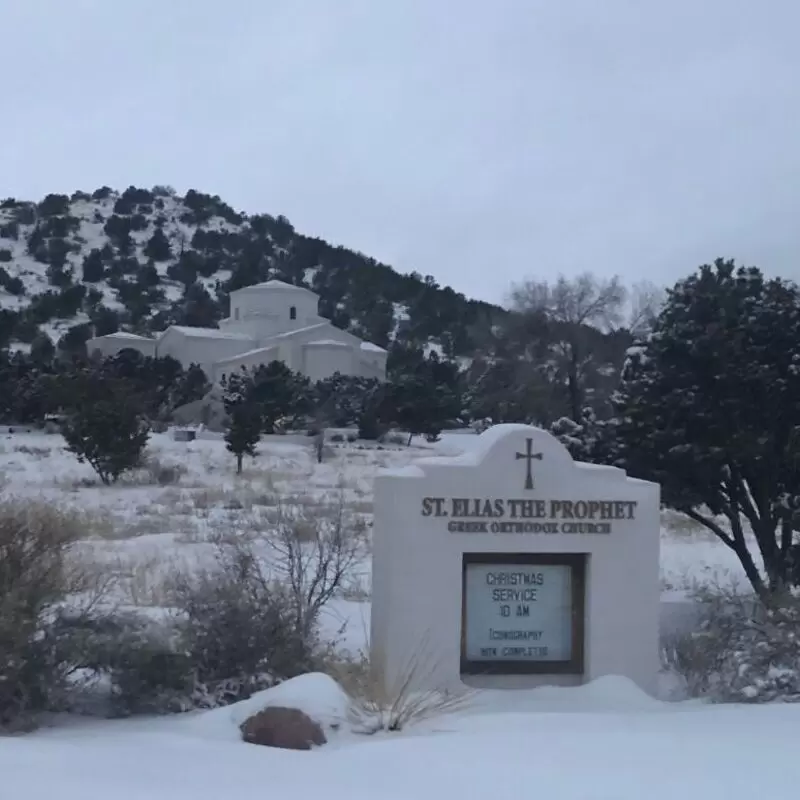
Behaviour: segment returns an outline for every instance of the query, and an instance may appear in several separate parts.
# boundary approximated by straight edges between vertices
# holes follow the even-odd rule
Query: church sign
[[[521,688],[546,684],[576,685],[603,675],[627,676],[646,691],[655,691],[659,667],[659,486],[629,477],[616,467],[575,463],[563,445],[545,431],[525,425],[498,425],[482,433],[460,457],[428,457],[400,470],[381,472],[376,480],[372,578],[371,657],[387,691],[409,679],[408,662],[412,653],[427,665],[415,678],[414,689]]]
[[[614,520],[634,520],[637,501],[615,500],[570,500],[566,499],[427,497],[421,499],[421,515],[425,517],[448,518],[447,531],[455,533],[550,533],[611,534]],[[515,460],[525,459],[526,463],[524,487],[528,491],[534,488],[532,468],[532,460],[543,460],[543,453],[533,453],[532,437],[527,437],[525,453],[515,453]]]

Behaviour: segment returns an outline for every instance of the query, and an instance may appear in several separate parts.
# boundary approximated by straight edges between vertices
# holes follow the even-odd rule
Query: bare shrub
[[[164,563],[163,557],[154,554],[146,557],[125,559],[118,557],[111,562],[110,567],[116,577],[116,583],[126,602],[136,607],[146,607],[163,608],[169,605],[170,597],[168,591],[168,579],[162,570]]]
[[[189,655],[198,683],[196,687],[197,703],[208,707],[242,699],[282,678],[291,677],[311,669],[316,638],[311,631],[305,635],[296,627],[289,597],[282,587],[269,577],[248,543],[217,542],[217,562],[212,569],[175,573],[170,591],[170,604],[181,614],[178,624],[184,649]]]
[[[69,518],[50,506],[17,500],[0,501],[0,726],[29,725],[37,714],[58,705],[66,690],[67,679],[76,665],[62,654],[66,646],[62,622],[67,602],[71,597],[83,597],[83,607],[73,606],[72,615],[88,614],[105,587],[92,572],[75,557],[78,530]]]
[[[716,702],[800,702],[800,601],[792,597],[783,597],[780,602],[768,607],[753,596],[736,590],[704,587],[694,594],[698,604],[699,624],[696,632],[672,637],[663,645],[662,652],[665,665],[683,679],[687,692],[693,697],[703,697]]]
[[[355,602],[365,602],[371,598],[371,588],[368,581],[364,576],[353,574],[342,584],[339,594],[344,599]]]
[[[263,544],[267,562],[276,578],[289,594],[297,629],[309,633],[314,630],[323,607],[341,590],[364,551],[366,528],[364,522],[348,513],[343,491],[336,501],[326,507],[316,508],[311,511],[305,507],[279,505],[276,511],[274,524],[260,538],[259,543]]]

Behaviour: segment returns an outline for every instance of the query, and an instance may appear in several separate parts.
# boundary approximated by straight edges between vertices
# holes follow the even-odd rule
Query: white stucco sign
[[[498,425],[484,432],[461,457],[424,459],[405,469],[381,472],[376,480],[373,560],[372,658],[388,688],[408,680],[409,663],[415,663],[419,687],[446,689],[462,685],[515,688],[545,684],[574,685],[606,674],[624,675],[653,692],[658,672],[659,580],[659,488],[655,484],[630,478],[619,468],[574,463],[565,448],[546,431],[523,425]]]

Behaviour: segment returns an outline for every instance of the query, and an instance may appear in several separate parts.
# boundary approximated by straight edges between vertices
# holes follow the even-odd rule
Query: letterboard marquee
[[[463,553],[462,605],[461,674],[582,674],[584,670],[584,624],[585,556],[581,554],[529,554]]]

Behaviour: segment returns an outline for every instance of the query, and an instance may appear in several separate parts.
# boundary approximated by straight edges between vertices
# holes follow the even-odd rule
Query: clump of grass
[[[672,535],[684,538],[705,538],[711,540],[716,540],[715,535],[703,525],[687,516],[671,509],[665,509],[661,515],[661,523],[663,528]]]
[[[39,459],[50,456],[52,453],[52,448],[48,447],[42,447],[30,445],[16,445],[13,449],[14,452],[32,456],[35,458]]]
[[[156,455],[148,454],[143,460],[139,467],[123,477],[122,482],[131,485],[153,485],[166,486],[178,484],[182,477],[189,471],[185,465],[173,463],[164,463]]]
[[[169,606],[170,578],[164,571],[165,563],[162,557],[154,555],[141,558],[127,559],[119,556],[108,565],[115,576],[117,585],[123,597],[128,604],[139,607],[163,608]],[[168,571],[174,569],[172,562],[168,562]]]
[[[366,650],[354,657],[344,656],[330,666],[331,673],[349,695],[351,701],[348,711],[351,724],[357,733],[374,734],[382,731],[393,732],[401,731],[415,723],[464,709],[474,696],[474,691],[465,687],[462,691],[432,690],[433,678],[438,666],[428,639],[413,653],[400,671],[396,680],[390,684],[378,668],[371,662]]]

